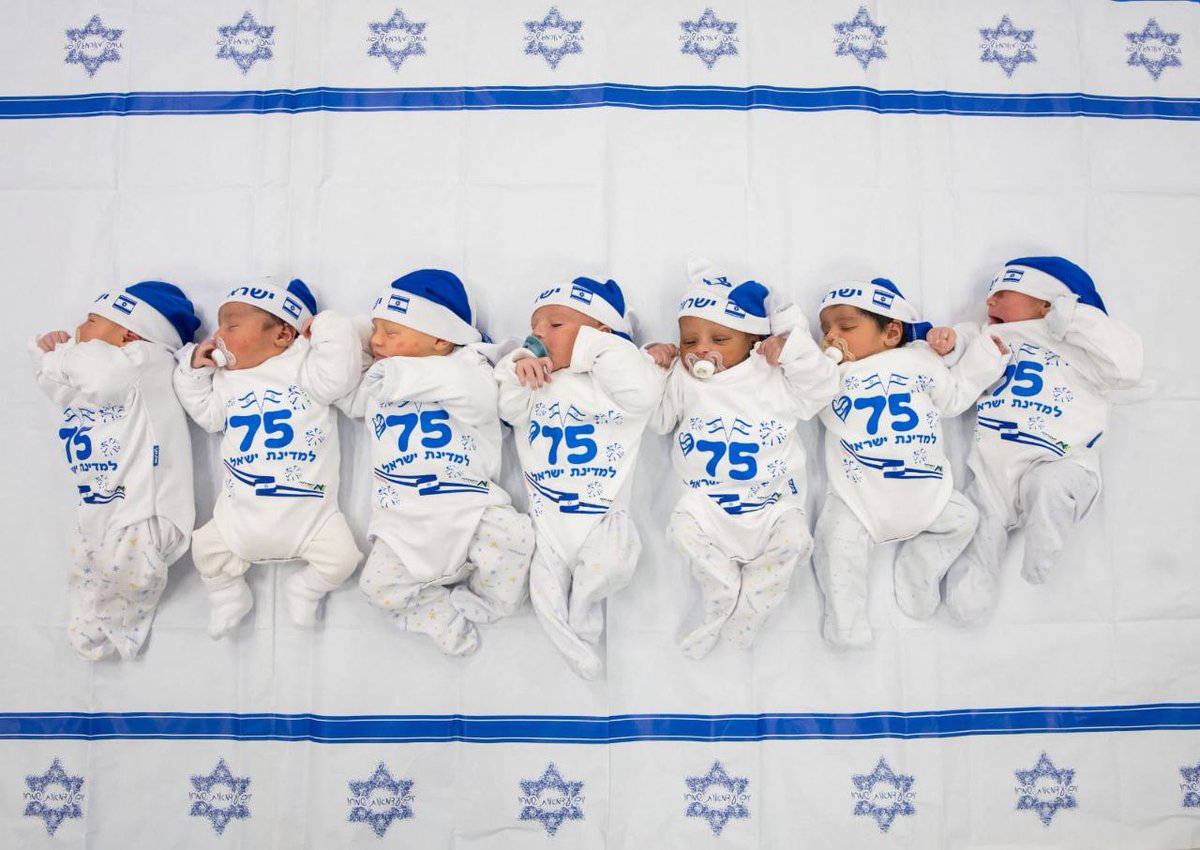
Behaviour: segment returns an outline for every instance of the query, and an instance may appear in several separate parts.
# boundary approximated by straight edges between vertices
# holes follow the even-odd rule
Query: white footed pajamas
[[[368,535],[373,542],[359,585],[372,604],[391,614],[397,627],[426,635],[447,655],[471,654],[480,642],[475,624],[492,622],[515,613],[525,599],[534,539],[531,521],[512,507],[509,495],[494,482],[500,472],[502,431],[497,411],[497,388],[485,346],[465,344],[446,356],[384,358],[371,366],[354,394],[338,403],[349,416],[366,418],[375,478],[375,497]]]
[[[1010,530],[1025,528],[1025,552],[1021,575],[1033,585],[1046,581],[1072,528],[1087,514],[1101,487],[1097,445],[1106,426],[1109,391],[1134,385],[1142,372],[1142,348],[1138,335],[1100,310],[1066,297],[1056,300],[1044,319],[990,325],[984,331],[999,336],[1012,351],[1012,361],[1001,380],[984,392],[977,405],[978,415],[968,466],[974,476],[967,493],[980,509],[980,530],[946,576],[946,604],[952,616],[965,623],[978,623],[990,617],[998,600],[1000,572]],[[981,331],[966,325],[957,334],[965,341]]]
[[[820,415],[826,427],[825,456],[831,488],[817,521],[814,562],[826,609],[824,637],[836,646],[861,647],[871,643],[871,630],[866,616],[867,560],[873,544],[904,540],[895,562],[895,589],[898,606],[911,617],[928,618],[940,602],[939,583],[976,528],[978,511],[955,490],[939,418],[965,411],[1003,368],[1005,359],[989,337],[979,337],[952,370],[922,341],[841,364],[841,393]]]
[[[595,679],[603,667],[597,650],[604,623],[601,601],[625,586],[633,575],[641,545],[628,513],[630,476],[639,451],[642,432],[662,393],[663,373],[650,357],[621,337],[584,326],[577,336],[570,366],[554,372],[551,380],[536,391],[520,385],[512,361],[530,355],[523,348],[508,355],[496,366],[501,419],[511,423],[528,493],[537,542],[530,573],[530,594],[533,607],[553,643],[582,678]]]
[[[306,559],[308,564],[288,577],[284,591],[289,613],[295,624],[308,628],[315,623],[320,600],[353,573],[361,557],[337,504],[340,458],[336,414],[331,405],[358,384],[362,362],[359,338],[348,319],[327,311],[317,315],[310,326],[311,338],[298,337],[287,350],[250,369],[191,368],[192,344],[182,348],[174,378],[175,389],[186,412],[207,432],[224,432],[220,448],[225,471],[212,520],[196,532],[192,557],[211,596],[210,635],[216,639],[234,628],[254,604],[243,575],[251,563]]]
[[[680,361],[672,366],[662,400],[650,425],[658,433],[674,433],[672,460],[687,490],[674,509],[667,533],[672,543],[687,559],[702,591],[703,621],[679,643],[686,654],[697,659],[709,653],[720,636],[738,648],[749,648],[772,609],[784,600],[795,567],[810,558],[813,546],[803,506],[807,491],[805,452],[795,430],[798,419],[809,419],[820,411],[838,390],[838,371],[805,331],[791,333],[781,352],[779,367],[773,367],[755,349],[746,360],[707,379],[695,378]],[[806,325],[797,308],[791,307],[787,325],[802,328]]]
[[[168,567],[186,551],[194,520],[190,440],[184,416],[170,384],[175,361],[167,346],[139,340],[120,347],[95,340],[82,343],[63,343],[47,354],[32,345],[37,383],[63,410],[58,432],[78,493],[78,529],[72,544],[72,565],[68,572],[70,622],[67,636],[79,656],[94,661],[117,652],[125,661],[136,657],[148,635],[159,599],[166,584]]]

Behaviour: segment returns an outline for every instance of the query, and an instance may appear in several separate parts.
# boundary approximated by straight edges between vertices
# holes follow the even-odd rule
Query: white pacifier
[[[836,364],[846,361],[851,361],[855,359],[849,350],[845,340],[839,338],[830,343],[821,342],[821,347],[825,356],[829,358]]]
[[[701,379],[708,379],[718,372],[724,369],[723,359],[720,352],[711,352],[703,357],[690,353],[684,357],[684,364],[694,377]]]
[[[210,357],[218,368],[224,368],[236,364],[236,358],[228,349],[223,339],[217,338],[215,341],[216,347],[210,353]]]

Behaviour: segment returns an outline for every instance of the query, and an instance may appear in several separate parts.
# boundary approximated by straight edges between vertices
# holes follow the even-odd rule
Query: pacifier
[[[687,354],[684,358],[684,364],[694,377],[702,379],[708,379],[718,372],[723,371],[725,367],[720,352],[713,351],[702,357],[694,353]]]
[[[855,360],[854,355],[850,352],[847,344],[844,339],[838,338],[831,343],[827,343],[822,339],[820,346],[824,354],[836,364],[845,361],[851,361]]]
[[[215,338],[216,347],[209,355],[218,368],[225,368],[236,364],[236,357],[228,349],[222,338]]]
[[[528,335],[523,342],[523,347],[536,357],[541,358],[549,357],[549,353],[543,342],[537,337],[533,335]]]

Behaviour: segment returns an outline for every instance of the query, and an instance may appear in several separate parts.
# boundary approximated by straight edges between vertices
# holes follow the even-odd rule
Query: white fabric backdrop
[[[1081,92],[1117,96],[1127,113],[1169,97],[1186,120],[725,110],[525,109],[69,117],[0,121],[0,242],[8,320],[0,367],[9,407],[0,461],[12,474],[0,502],[7,552],[0,606],[0,831],[3,847],[377,846],[371,825],[352,821],[351,781],[367,780],[378,765],[413,784],[405,801],[376,788],[369,810],[399,813],[383,829],[389,842],[424,847],[544,847],[551,830],[519,816],[526,804],[559,811],[555,793],[521,788],[555,765],[580,800],[553,837],[564,847],[963,847],[1182,848],[1200,844],[1200,808],[1186,805],[1199,765],[1200,585],[1196,577],[1200,381],[1189,367],[1200,301],[1199,5],[1185,2],[872,3],[866,10],[886,31],[885,59],[838,56],[833,24],[854,19],[855,2],[730,3],[713,9],[739,39],[712,66],[680,50],[681,22],[701,19],[702,3],[570,2],[561,16],[582,22],[580,52],[551,63],[525,52],[525,23],[548,15],[539,3],[405,2],[407,21],[425,22],[423,52],[393,65],[368,53],[368,23],[388,21],[394,3],[4,2],[0,38],[0,90],[12,97],[109,92],[244,91],[318,86],[565,86],[606,81],[659,86],[832,86],[998,93]],[[351,583],[331,595],[315,634],[291,626],[277,591],[289,567],[252,569],[256,610],[233,638],[213,643],[204,633],[208,603],[188,558],[175,565],[145,655],[134,664],[80,662],[66,644],[65,564],[75,508],[50,405],[31,380],[23,346],[34,333],[76,325],[95,291],[152,277],[181,284],[211,324],[218,296],[232,284],[265,275],[304,277],[324,306],[364,314],[379,288],[413,267],[446,266],[466,279],[493,336],[523,336],[533,293],[579,273],[618,279],[647,339],[671,339],[686,257],[697,252],[794,298],[813,320],[820,292],[839,278],[888,275],[938,323],[977,317],[991,273],[1011,256],[1061,253],[1091,270],[1112,313],[1145,337],[1147,383],[1114,409],[1103,455],[1104,491],[1049,584],[1034,589],[1016,577],[1016,546],[996,621],[977,631],[903,618],[891,597],[890,546],[872,556],[872,650],[840,654],[820,640],[817,586],[806,568],[752,653],[720,647],[705,661],[689,661],[674,646],[685,617],[697,617],[697,592],[662,533],[677,494],[663,438],[646,436],[634,503],[645,549],[634,582],[608,603],[607,677],[582,683],[551,647],[529,610],[484,632],[482,649],[468,660],[447,660],[422,638],[395,632]],[[254,740],[249,726],[186,741],[184,732],[91,731],[73,739],[69,715],[117,712],[242,713],[392,716],[376,742]],[[615,714],[753,715],[840,714],[820,736],[734,741],[718,720],[693,740],[654,740],[643,725],[632,741],[553,743],[553,717],[594,717],[593,731]],[[531,716],[525,743],[406,742],[414,715]],[[1156,713],[1116,712],[1113,732],[1098,711],[1022,734],[954,734],[956,711],[1001,708],[1000,732],[1030,707],[1100,707],[1181,704]],[[371,483],[363,439],[343,418],[343,505],[361,541]],[[1036,61],[1005,70],[981,59],[980,31],[1005,16],[1035,33]],[[217,54],[218,27],[235,25],[246,10],[273,29],[271,55],[242,70]],[[64,61],[64,33],[95,16],[121,32],[119,57],[95,69]],[[189,814],[221,758],[244,787],[245,815],[228,821]],[[716,832],[688,803],[729,804],[711,784],[690,798],[686,778],[704,776],[719,761],[746,809]],[[1125,50],[1151,19],[1180,38],[1157,79]],[[1046,819],[1018,807],[1019,777],[1045,754],[1060,774],[1039,780],[1042,798],[1075,801]],[[199,522],[211,516],[219,465],[215,438],[193,431]],[[51,830],[27,805],[70,806],[34,788],[58,758],[80,805]],[[930,712],[933,735],[906,741],[899,720],[882,733],[858,712]],[[809,424],[810,516],[825,483],[814,425]],[[856,801],[886,809],[896,798],[912,807],[891,821],[854,813]],[[959,482],[970,421],[949,427]],[[902,780],[855,786],[883,760]],[[524,503],[507,444],[505,485]],[[5,117],[29,103],[0,99]]]

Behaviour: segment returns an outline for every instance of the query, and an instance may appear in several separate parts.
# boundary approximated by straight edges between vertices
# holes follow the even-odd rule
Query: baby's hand
[[[944,356],[948,354],[954,349],[956,342],[956,333],[952,327],[934,327],[926,334],[926,341],[937,354]]]
[[[995,335],[992,335],[992,339],[1002,355],[1008,355],[1010,352],[1009,348],[1005,345],[1001,338]]]
[[[56,346],[70,341],[71,337],[64,331],[59,330],[46,333],[37,339],[37,346],[44,352],[50,352],[54,350]]]
[[[218,364],[212,359],[212,353],[216,348],[216,342],[212,339],[207,339],[197,345],[194,349],[192,353],[190,364],[193,369],[204,367],[218,368]]]
[[[548,357],[527,357],[514,362],[514,368],[519,381],[522,386],[527,386],[535,390],[540,388],[543,384],[551,381],[551,373],[553,369],[553,361]]]
[[[645,350],[653,358],[657,365],[665,369],[670,367],[673,361],[678,355],[679,351],[676,345],[669,343],[654,343],[646,346]]]
[[[757,348],[758,354],[765,358],[770,366],[779,366],[780,358],[783,349],[787,341],[787,336],[775,335],[766,338],[759,342]]]

